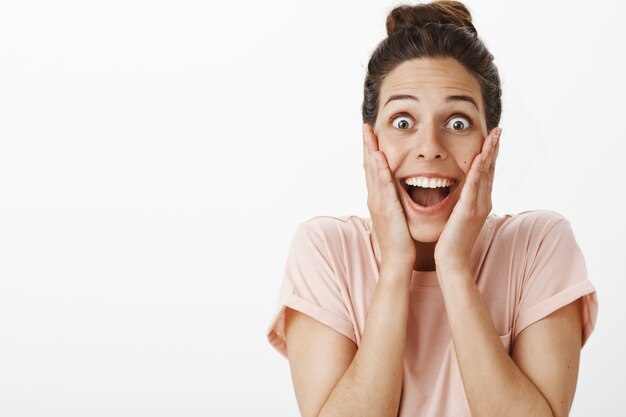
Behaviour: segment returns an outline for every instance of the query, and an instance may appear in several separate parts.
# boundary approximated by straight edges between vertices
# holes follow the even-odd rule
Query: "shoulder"
[[[503,248],[500,255],[505,254],[515,266],[514,271],[523,283],[543,275],[544,279],[534,279],[535,282],[543,282],[558,286],[572,280],[581,281],[586,280],[586,270],[583,255],[569,222],[564,216],[556,212],[548,210],[536,210],[523,212],[504,218],[502,225],[494,239],[495,246]],[[558,275],[562,279],[554,279]]]
[[[529,241],[540,241],[548,235],[557,231],[571,228],[569,222],[564,216],[557,212],[549,210],[531,210],[522,212],[515,214],[508,214],[500,216],[494,216],[493,221],[497,231],[496,236],[500,238]]]
[[[351,241],[360,235],[364,236],[370,232],[370,223],[368,218],[364,218],[354,215],[342,215],[338,216],[324,215],[319,215],[308,219],[298,224],[296,234],[316,240],[330,242],[340,240],[346,238]]]
[[[360,217],[356,215],[343,215],[339,216],[321,215],[307,219],[298,225],[292,244],[296,248],[307,253],[315,252],[316,254],[325,258],[328,263],[338,268],[347,268],[347,265],[356,265],[362,263],[367,259],[378,259],[378,253],[373,234],[371,219],[366,217]]]
[[[486,222],[483,233],[483,245],[485,253],[489,252],[499,258],[506,257],[524,263],[533,262],[539,254],[548,256],[556,251],[564,253],[571,253],[578,250],[576,240],[569,221],[560,213],[549,210],[533,210],[512,214],[498,215],[492,214]]]
[[[568,221],[564,216],[557,212],[549,210],[528,210],[530,211],[525,211],[515,214],[508,214],[503,216],[510,227],[520,227],[528,229],[538,229],[549,228],[559,222]]]

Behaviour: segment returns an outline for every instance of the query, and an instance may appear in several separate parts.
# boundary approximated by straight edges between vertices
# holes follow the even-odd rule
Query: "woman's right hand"
[[[367,123],[363,123],[364,154],[364,165],[368,195],[367,203],[374,229],[378,238],[382,258],[381,265],[403,269],[407,268],[412,271],[416,256],[415,244],[410,232],[404,211],[398,197],[393,178],[384,153],[379,150],[377,138],[372,127]]]

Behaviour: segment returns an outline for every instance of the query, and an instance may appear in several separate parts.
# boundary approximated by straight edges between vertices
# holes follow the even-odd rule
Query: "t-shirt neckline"
[[[439,283],[436,271],[421,271],[413,270],[410,285],[411,288],[418,287],[438,287]],[[374,251],[374,254],[378,264],[380,265],[381,259],[381,252],[378,243],[378,239],[374,229],[372,226],[372,222],[371,218],[367,218],[368,227],[370,232]]]
[[[438,287],[439,283],[437,275],[437,271],[422,271],[412,270],[412,276],[411,280],[410,287]]]

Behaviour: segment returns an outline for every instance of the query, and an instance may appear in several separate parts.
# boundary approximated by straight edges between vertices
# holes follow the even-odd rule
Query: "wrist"
[[[380,269],[382,270],[383,268],[399,272],[412,271],[415,261],[415,259],[411,257],[401,257],[397,256],[393,257],[387,257],[383,256],[381,260],[381,264]]]
[[[410,284],[412,276],[412,265],[409,266],[405,264],[400,263],[382,262],[380,268],[380,280],[387,282],[400,282]]]
[[[446,277],[461,276],[471,276],[471,272],[469,262],[446,262],[444,263],[436,263],[437,274],[440,280]]]

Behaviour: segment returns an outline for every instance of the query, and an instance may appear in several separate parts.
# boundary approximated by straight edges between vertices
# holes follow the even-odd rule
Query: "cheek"
[[[482,144],[478,144],[476,145],[464,147],[463,149],[458,149],[454,152],[456,160],[458,165],[466,175],[469,171],[473,162],[475,157],[480,153]]]
[[[404,151],[397,146],[393,146],[393,140],[390,138],[383,134],[378,134],[378,140],[379,150],[384,154],[387,160],[389,166],[393,174],[401,159]]]

